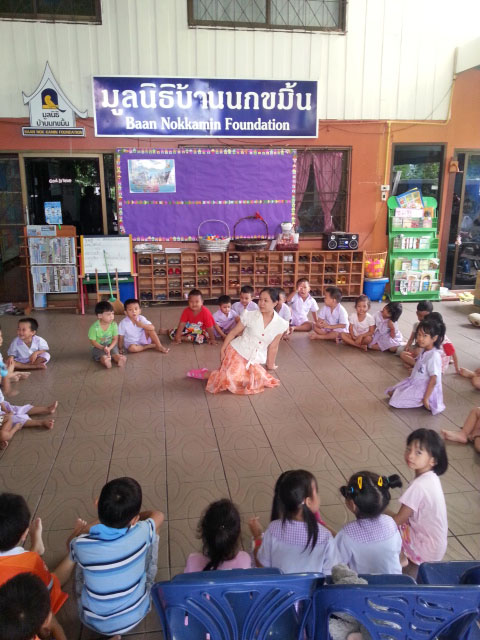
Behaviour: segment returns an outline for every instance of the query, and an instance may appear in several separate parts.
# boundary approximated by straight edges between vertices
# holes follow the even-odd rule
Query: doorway
[[[450,228],[448,242],[445,278],[445,285],[452,289],[474,288],[477,274],[480,270],[480,151],[459,152],[455,155],[460,169],[455,177]]]

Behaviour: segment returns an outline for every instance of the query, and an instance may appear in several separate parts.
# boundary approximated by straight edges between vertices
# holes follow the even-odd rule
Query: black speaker
[[[358,249],[359,243],[359,238],[358,234],[343,232],[331,232],[333,233],[324,234],[326,242],[327,248],[330,250],[354,250]]]

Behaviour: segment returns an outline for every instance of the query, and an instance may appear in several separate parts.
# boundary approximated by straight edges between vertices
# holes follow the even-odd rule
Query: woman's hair
[[[423,450],[424,449],[435,459],[436,463],[432,470],[439,476],[445,473],[448,467],[448,459],[445,447],[444,441],[435,430],[422,428],[416,430],[409,435],[407,439],[407,446],[411,445],[413,442],[417,442]]]
[[[294,518],[301,509],[303,520],[307,529],[307,540],[304,551],[310,546],[310,552],[314,549],[317,543],[318,535],[318,524],[315,515],[308,507],[305,502],[306,498],[312,498],[312,486],[317,487],[317,482],[315,477],[309,472],[305,470],[291,470],[281,474],[277,481],[274,491],[274,498],[272,506],[272,519],[281,519],[283,523]]]
[[[362,294],[355,299],[355,308],[357,307],[358,303],[362,302],[366,302],[368,306],[368,310],[369,308],[370,310],[371,304],[370,298],[367,295],[363,294]]]
[[[399,476],[395,474],[388,476],[382,476],[369,471],[361,471],[351,476],[347,485],[340,487],[340,491],[344,498],[352,500],[357,508],[356,515],[358,519],[369,518],[374,518],[383,513],[391,500],[390,489],[402,486],[402,482]]]
[[[275,303],[278,302],[279,298],[278,290],[276,288],[272,287],[265,287],[267,288],[263,288],[260,292],[260,295],[265,292],[270,296],[271,301]]]
[[[240,546],[241,524],[240,515],[236,506],[229,499],[222,499],[210,504],[202,516],[198,526],[198,536],[202,540],[203,546],[202,550],[204,555],[210,559],[203,571],[216,570],[223,562],[234,559],[238,552]]]
[[[398,321],[402,313],[403,308],[401,303],[397,302],[389,302],[385,307],[388,311],[391,319],[393,323],[394,322]]]
[[[426,334],[433,338],[438,336],[433,345],[437,348],[440,348],[441,344],[443,343],[446,331],[446,328],[440,313],[436,312],[432,312],[423,320],[417,325],[416,336],[421,328],[425,334]]]

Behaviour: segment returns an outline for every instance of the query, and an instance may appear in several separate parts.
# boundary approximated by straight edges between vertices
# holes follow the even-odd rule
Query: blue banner
[[[101,137],[144,137],[253,138],[317,138],[317,83],[313,81],[250,80],[113,76],[98,76],[93,78],[93,86],[95,125],[95,135]]]

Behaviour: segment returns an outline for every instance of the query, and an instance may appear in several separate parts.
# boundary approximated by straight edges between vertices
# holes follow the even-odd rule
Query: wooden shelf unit
[[[138,287],[141,302],[183,300],[192,288],[200,288],[206,300],[213,300],[225,293],[238,300],[242,285],[252,285],[256,296],[266,286],[281,287],[288,293],[294,290],[298,278],[305,277],[309,279],[313,296],[323,298],[326,286],[338,286],[345,297],[356,297],[362,293],[364,272],[364,251],[289,251],[238,252],[216,253],[189,251],[179,253],[137,253]]]
[[[177,301],[184,300],[189,291],[194,288],[201,289],[205,299],[216,299],[225,292],[225,254],[218,252],[207,252],[183,251],[179,253],[137,253],[138,290],[141,302],[160,301]]]

